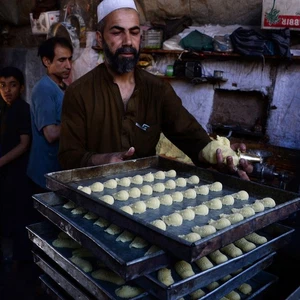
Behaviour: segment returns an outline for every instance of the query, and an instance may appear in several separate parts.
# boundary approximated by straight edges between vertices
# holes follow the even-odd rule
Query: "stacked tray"
[[[158,245],[163,249],[170,252],[178,258],[192,262],[250,233],[287,217],[299,209],[300,205],[300,199],[298,194],[242,180],[216,172],[192,166],[175,161],[156,156],[152,157],[94,167],[63,171],[52,173],[46,175],[48,187],[57,194],[92,212],[118,226],[130,231],[146,240],[151,244]],[[104,192],[88,194],[77,188],[81,186],[89,186],[93,183],[98,182],[104,183],[110,179],[129,177],[140,175],[144,176],[149,173],[161,171],[175,170],[177,180],[181,177],[188,178],[193,175],[197,175],[200,179],[200,184],[189,184],[185,187],[159,193],[154,193],[149,196],[144,195],[136,199],[131,198],[126,201],[116,201],[111,205],[98,199],[104,195],[113,195],[125,188],[118,185],[115,189],[105,189]],[[223,229],[219,230],[214,234],[196,241],[190,242],[178,236],[191,232],[191,228],[196,225],[205,225],[212,219],[217,220],[221,213],[228,214],[232,212],[232,208],[241,209],[245,204],[252,205],[256,199],[271,197],[276,201],[276,206],[265,210]],[[246,191],[250,197],[245,201],[235,199],[234,206],[224,206],[219,210],[210,210],[208,216],[196,216],[193,221],[184,221],[181,226],[169,226],[165,231],[150,224],[154,221],[177,211],[181,211],[189,207],[198,205],[217,197],[238,193],[240,191]],[[198,195],[193,199],[184,198],[182,202],[173,202],[171,206],[162,205],[157,209],[147,210],[143,213],[130,215],[120,208],[125,205],[131,205],[138,201],[147,201],[150,197],[159,196],[176,191],[184,193],[189,188],[193,189],[197,185],[210,185],[219,181],[222,185],[222,191],[210,191],[208,195]],[[161,180],[156,180],[150,184],[165,183],[168,178]],[[44,209],[43,214],[50,218],[47,214]],[[73,239],[79,240],[74,234]]]
[[[42,251],[38,250],[34,250],[34,256],[36,264],[43,270],[69,294],[76,299],[87,297],[90,299],[114,299],[116,300],[123,299],[115,295],[115,290],[123,286],[97,279],[93,277],[91,272],[86,272],[71,261],[72,251],[66,248],[58,248],[53,246],[52,243],[57,237],[60,232],[56,226],[48,222],[44,222],[28,226],[29,237]],[[242,299],[253,299],[254,295],[260,293],[277,278],[263,271],[262,270],[271,264],[275,254],[274,252],[267,255],[255,262],[249,267],[244,268],[227,281],[223,283],[216,289],[207,293],[203,299],[215,299],[220,298],[239,286],[243,283],[248,282],[253,289],[250,295]],[[148,293],[156,294],[151,287],[148,290],[130,299],[169,299],[159,295],[154,297]],[[91,258],[89,259],[93,264],[93,270],[97,270],[99,263]],[[125,285],[136,286],[136,280],[125,282]],[[188,294],[197,287],[195,286],[182,294]],[[172,299],[178,299],[180,292],[175,296],[174,294]],[[189,285],[193,286],[192,279]],[[189,300],[189,295],[184,298]]]

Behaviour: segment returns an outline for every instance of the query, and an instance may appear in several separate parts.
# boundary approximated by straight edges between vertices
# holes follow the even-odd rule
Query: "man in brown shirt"
[[[139,56],[141,37],[141,32],[138,13],[133,0],[103,0],[98,7],[98,38],[105,54],[105,62],[89,72],[70,85],[66,91],[63,103],[59,161],[64,169],[69,169],[90,166],[155,155],[155,148],[162,132],[173,143],[191,158],[196,165],[204,165],[208,163],[202,158],[201,150],[211,141],[207,133],[191,114],[184,107],[181,101],[169,83],[137,67]],[[227,165],[223,164],[222,152],[218,150],[216,154],[219,168],[226,166],[227,170],[233,172],[234,167],[231,156],[227,160]],[[230,146],[234,149],[246,150],[245,144],[237,144]],[[241,171],[243,176],[247,179],[247,174]]]

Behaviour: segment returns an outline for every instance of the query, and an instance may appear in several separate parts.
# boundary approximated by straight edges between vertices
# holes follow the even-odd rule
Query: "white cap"
[[[97,10],[98,22],[99,22],[105,17],[112,12],[118,9],[123,8],[131,8],[137,10],[134,0],[104,0],[98,5]]]

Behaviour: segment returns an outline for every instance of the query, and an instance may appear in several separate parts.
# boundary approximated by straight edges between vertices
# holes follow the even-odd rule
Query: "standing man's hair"
[[[70,41],[67,39],[63,37],[52,37],[43,42],[39,47],[38,52],[38,56],[42,57],[40,58],[46,57],[52,62],[54,58],[55,55],[54,50],[56,46],[56,45],[60,45],[62,47],[70,49],[73,54],[73,47]]]
[[[24,76],[22,72],[22,71],[15,67],[13,67],[9,66],[11,67],[6,67],[0,70],[0,77],[8,78],[9,77],[13,77],[19,82],[21,86],[24,85]]]

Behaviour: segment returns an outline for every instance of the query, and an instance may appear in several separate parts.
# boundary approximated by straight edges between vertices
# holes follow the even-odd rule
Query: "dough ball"
[[[187,184],[186,179],[182,177],[180,177],[175,180],[176,186],[181,187],[185,187]]]
[[[71,210],[71,213],[75,215],[84,214],[88,212],[87,209],[86,209],[82,207],[77,207]]]
[[[165,179],[165,173],[162,171],[156,171],[158,172],[154,173],[154,178],[157,179],[161,180]]]
[[[183,220],[182,216],[178,213],[176,213],[176,212],[166,216],[162,216],[162,220],[169,226],[178,226],[182,225]]]
[[[158,197],[152,197],[150,198],[146,201],[145,202],[147,208],[156,209],[160,207],[160,201]]]
[[[116,241],[120,241],[124,243],[127,242],[128,242],[133,240],[135,236],[132,232],[126,230],[124,231],[117,237]]]
[[[243,220],[244,218],[244,217],[241,213],[235,212],[237,213],[229,214],[221,214],[220,217],[223,218],[223,217],[228,219],[231,223],[232,224],[234,224]]]
[[[168,189],[175,189],[176,187],[176,182],[172,179],[170,179],[166,181],[165,184],[165,188]]]
[[[72,260],[72,262],[86,273],[90,272],[94,269],[93,268],[90,262],[82,258],[76,256],[72,256],[70,259],[71,262]]]
[[[93,258],[94,256],[92,252],[88,249],[81,247],[82,248],[78,248],[72,251],[72,255],[75,257],[87,258],[89,257]]]
[[[240,295],[236,292],[234,291],[230,291],[232,292],[228,293],[225,297],[230,300],[239,300],[241,299]]]
[[[202,195],[208,195],[209,193],[209,187],[207,185],[203,185],[201,186],[195,187],[195,190],[197,194]]]
[[[192,232],[190,233],[189,233],[185,235],[179,235],[177,236],[187,241],[192,243],[201,239],[201,237],[198,233]]]
[[[171,196],[174,202],[182,202],[183,200],[183,196],[182,192],[177,191],[173,193],[172,192]]]
[[[227,227],[231,225],[230,219],[229,221],[227,218],[221,218],[217,220],[210,220],[208,221],[209,225],[215,226],[214,227],[218,230],[220,230]]]
[[[166,177],[171,177],[172,178],[176,177],[177,174],[175,170],[171,169],[171,170],[166,171],[165,174]]]
[[[261,245],[267,242],[268,241],[266,237],[260,235],[254,232],[244,237],[247,239],[247,240],[256,244]]]
[[[146,206],[145,202],[143,201],[138,201],[130,205],[133,211],[133,213],[140,214],[145,212],[147,207]]]
[[[215,281],[216,282],[213,282],[207,285],[206,288],[210,291],[212,291],[218,287],[219,287],[219,283]]]
[[[264,207],[267,208],[271,208],[276,206],[276,204],[274,200],[275,199],[269,198],[271,197],[267,197],[265,198],[264,198],[260,200],[259,200],[262,204],[263,202]]]
[[[91,276],[96,279],[104,281],[110,282],[117,285],[121,285],[125,284],[125,283],[124,279],[114,272],[113,271],[106,268],[101,268],[91,273]]]
[[[226,159],[228,156],[232,156],[234,165],[236,166],[237,165],[239,161],[239,157],[236,152],[231,149],[230,146],[230,141],[225,137],[223,137],[217,136],[217,138],[212,140],[209,144],[207,144],[205,148],[202,150],[202,154],[205,160],[212,164],[217,164],[216,153],[216,149],[221,149],[224,160],[224,163],[226,163]]]
[[[217,181],[218,182],[215,182],[209,185],[209,186],[210,191],[219,192],[217,191],[222,191],[223,185],[222,187],[222,183]]]
[[[92,192],[90,187],[88,186],[86,186],[84,187],[79,190],[85,193],[90,195],[91,193]]]
[[[118,297],[127,299],[135,297],[145,292],[144,291],[142,288],[128,285],[123,285],[123,286],[115,290],[115,293]]]
[[[241,209],[233,208],[230,210],[234,213],[238,213],[242,214],[244,218],[245,218],[255,215],[255,213],[254,209],[249,206],[245,206],[247,207],[239,208]]]
[[[157,277],[160,282],[167,286],[169,286],[174,283],[174,280],[171,273],[171,270],[167,268],[163,268],[159,270],[158,269],[158,273]]]
[[[123,177],[125,178],[117,179],[116,180],[118,185],[125,187],[129,187],[131,183],[131,181],[129,177]]]
[[[249,205],[250,204],[246,204],[245,206],[249,206],[254,209],[255,212],[260,212],[264,211],[265,207],[261,201],[257,201],[257,199],[253,204]]]
[[[140,190],[141,192],[141,194],[146,195],[152,195],[153,191],[152,187],[149,185],[146,185],[142,186]]]
[[[111,224],[110,226],[105,229],[105,232],[111,235],[114,235],[119,234],[123,231],[122,230],[120,227],[115,224]]]
[[[59,248],[70,248],[72,249],[81,248],[81,245],[74,240],[70,238],[62,238],[64,239],[59,238],[57,239],[55,239],[52,243],[53,246]]]
[[[132,183],[137,184],[139,185],[143,183],[143,176],[139,175],[136,175],[132,177],[131,180]]]
[[[124,190],[122,190],[118,192],[113,195],[114,197],[114,199],[122,201],[124,201],[128,200],[129,196],[129,195],[128,191]]]
[[[178,211],[175,212],[181,213],[180,214],[183,218],[183,220],[187,220],[190,221],[194,219],[195,217],[195,212],[192,210],[194,209],[188,208]]]
[[[133,215],[133,208],[132,210],[131,206],[127,205],[120,207],[121,210],[131,215]]]
[[[233,258],[240,256],[243,254],[242,250],[237,247],[232,243],[222,248],[221,247],[221,251],[225,253],[227,255]]]
[[[67,202],[63,205],[63,208],[70,209],[72,209],[76,207],[76,204],[72,201],[71,200]]]
[[[249,195],[248,192],[247,192],[243,190],[240,191],[236,193],[232,194],[233,197],[239,200],[243,200],[241,201],[247,200],[249,199]]]
[[[207,215],[209,213],[209,209],[206,205],[202,204],[199,205],[195,206],[194,205],[193,209],[196,215]]]
[[[92,212],[89,212],[87,213],[82,217],[88,220],[91,220],[98,219],[98,215]]]
[[[210,209],[217,210],[222,208],[222,202],[219,197],[215,198],[214,198],[208,201],[203,202],[203,204],[204,204]]]
[[[136,237],[135,237],[133,241],[130,243],[129,247],[132,248],[139,248],[137,249],[146,248],[144,247],[148,246],[148,242],[142,238],[138,236]]]
[[[104,196],[100,196],[99,199],[100,200],[108,204],[112,205],[114,202],[114,197],[110,195],[102,195]]]
[[[201,289],[197,289],[197,290],[193,292],[190,294],[191,300],[197,300],[204,296],[206,293]]]
[[[161,229],[162,230],[166,231],[164,230],[166,230],[166,225],[164,221],[158,219],[153,221],[152,220],[151,224],[156,227]]]
[[[102,192],[104,188],[104,185],[100,182],[94,182],[91,186],[90,184],[91,191],[94,192]]]
[[[196,265],[198,266],[201,271],[204,271],[209,269],[213,267],[214,266],[210,260],[205,256],[199,259],[195,260]]]
[[[244,238],[242,238],[238,240],[233,243],[238,247],[244,252],[248,252],[256,248],[256,245],[253,243],[248,241]]]
[[[228,257],[219,250],[217,250],[213,252],[208,255],[211,260],[217,264],[220,264],[225,262],[228,261]]]
[[[177,273],[180,277],[184,279],[192,276],[195,275],[195,274],[192,268],[191,264],[183,260],[182,260],[175,263],[174,267]]]
[[[80,190],[84,187],[81,185],[80,185],[76,188],[79,190]]]
[[[105,182],[104,183],[104,187],[110,189],[115,189],[117,186],[117,181],[115,179],[111,179]]]
[[[172,205],[173,201],[173,199],[171,195],[167,194],[160,196],[159,199],[161,205],[169,206]]]
[[[242,293],[246,295],[247,295],[251,294],[252,290],[251,284],[250,286],[248,283],[244,283],[238,287],[238,290]]]
[[[139,198],[141,196],[141,192],[139,188],[135,187],[133,187],[127,192],[129,193],[129,197],[134,198]]]
[[[190,184],[198,184],[200,181],[199,177],[197,175],[193,175],[191,176],[187,179],[187,182]]]
[[[233,205],[234,203],[234,197],[231,195],[226,195],[220,198],[220,201],[221,199],[223,205]]]
[[[105,228],[110,224],[109,221],[101,217],[99,217],[95,223],[94,221],[94,225],[96,225],[100,227]]]
[[[154,175],[150,172],[151,173],[148,173],[143,176],[143,180],[147,182],[153,182],[155,178],[154,179]]]
[[[196,191],[193,189],[188,189],[184,191],[183,194],[184,198],[191,199],[195,199],[197,196]]]
[[[157,183],[152,186],[154,192],[158,192],[160,193],[165,191],[165,185],[162,183]]]
[[[192,227],[192,231],[197,233],[203,238],[208,236],[216,232],[216,228],[212,225],[205,225],[201,226],[195,225],[197,226]]]

